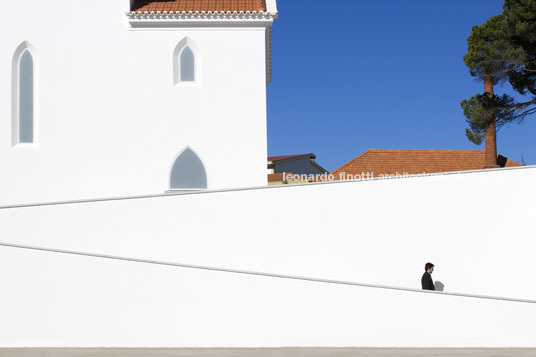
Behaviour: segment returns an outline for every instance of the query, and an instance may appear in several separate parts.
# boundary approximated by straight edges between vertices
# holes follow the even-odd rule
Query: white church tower
[[[5,12],[9,14],[0,25],[3,36],[0,59],[0,205],[5,205],[161,193],[173,190],[197,190],[266,185],[266,86],[271,80],[271,28],[277,13],[275,0],[215,0],[211,1],[159,0],[17,0],[6,5]]]

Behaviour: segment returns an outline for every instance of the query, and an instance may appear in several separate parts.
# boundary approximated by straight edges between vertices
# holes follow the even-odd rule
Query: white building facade
[[[266,185],[266,85],[271,81],[271,26],[277,15],[275,0],[253,1],[250,7],[232,9],[232,2],[221,0],[215,3],[223,6],[212,11],[194,12],[181,9],[182,1],[74,0],[21,0],[7,4],[8,16],[0,25],[3,35],[0,59],[0,205],[159,193],[175,189],[213,189]]]
[[[536,167],[519,167],[397,179],[329,182],[248,188],[266,185],[266,85],[270,80],[271,25],[277,14],[274,0],[139,1],[117,0],[20,0],[4,5],[0,67],[0,347],[279,347],[283,346],[382,347],[536,347],[536,285],[529,282],[535,274],[536,226],[532,223],[534,214]],[[192,12],[177,10],[179,4],[243,4],[247,11]],[[426,261],[435,263],[434,281],[443,283],[444,291],[421,292],[420,279]],[[168,195],[169,190],[197,190],[190,194]],[[477,192],[498,192],[502,194],[477,196]],[[492,216],[498,224],[487,224]]]

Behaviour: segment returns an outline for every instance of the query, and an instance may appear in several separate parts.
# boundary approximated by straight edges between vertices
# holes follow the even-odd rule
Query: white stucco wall
[[[266,84],[265,27],[220,28],[216,27],[145,30],[130,30],[126,15],[129,8],[129,0],[49,0],[20,0],[9,4],[6,18],[0,24],[0,31],[4,34],[0,51],[0,193],[0,204],[148,193],[161,193],[169,188],[169,175],[174,159],[187,144],[197,152],[206,166],[209,189],[224,188],[266,184]],[[11,147],[11,85],[13,53],[24,40],[31,44],[36,65],[36,146]],[[197,46],[201,81],[199,85],[173,86],[173,52],[178,43],[188,36]]]
[[[445,291],[536,299],[536,285],[530,282],[535,273],[536,227],[532,224],[536,194],[536,166],[442,176],[383,181],[321,184],[101,202],[0,209],[0,241],[18,244],[192,264],[417,288],[427,260],[437,265],[433,278],[445,284]],[[166,346],[170,347],[251,346],[303,346],[536,347],[536,305],[275,279],[151,265],[0,247],[0,346]]]

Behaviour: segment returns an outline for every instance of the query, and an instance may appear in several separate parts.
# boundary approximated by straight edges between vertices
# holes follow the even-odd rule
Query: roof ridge
[[[417,151],[442,151],[447,152],[445,151],[454,152],[483,152],[486,150],[470,149],[369,149],[366,151],[388,151],[392,152]]]

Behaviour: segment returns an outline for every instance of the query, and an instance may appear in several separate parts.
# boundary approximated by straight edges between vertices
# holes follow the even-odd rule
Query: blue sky
[[[463,61],[467,46],[466,40],[473,25],[483,23],[491,16],[501,12],[503,0],[463,0],[441,1],[419,0],[403,1],[393,0],[278,0],[279,17],[274,25],[273,62],[273,82],[268,87],[268,150],[270,155],[296,154],[314,152],[317,156],[317,162],[329,170],[333,170],[370,148],[385,149],[484,149],[469,142],[465,136],[466,122],[459,104],[461,100],[482,91],[482,84],[471,77]],[[536,115],[519,125],[515,124],[501,129],[498,134],[498,152],[520,163],[522,155],[528,164],[536,164]],[[508,90],[507,86],[495,88],[497,94]]]

